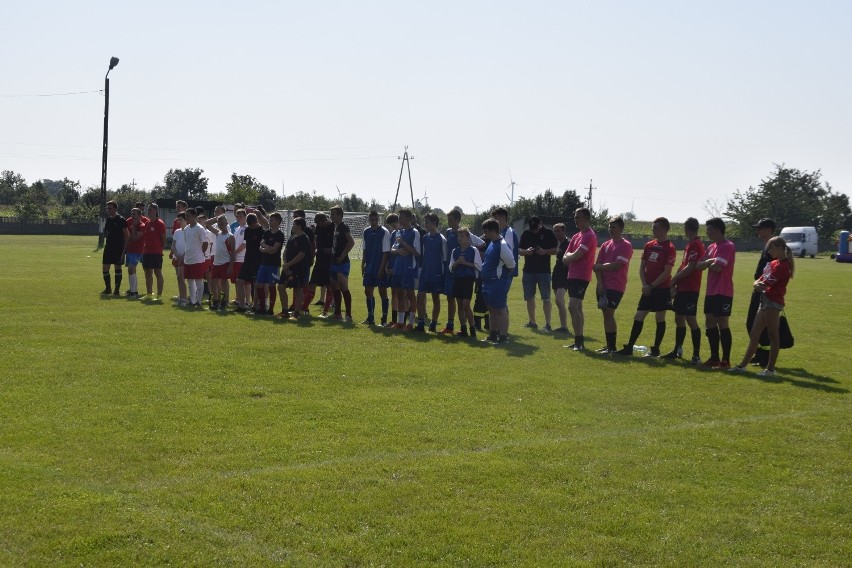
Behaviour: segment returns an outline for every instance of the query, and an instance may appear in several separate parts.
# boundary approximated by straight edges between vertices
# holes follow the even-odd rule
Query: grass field
[[[337,566],[469,565],[584,566],[848,566],[852,557],[850,376],[852,267],[820,259],[800,260],[788,293],[788,314],[798,345],[780,354],[778,379],[763,380],[639,358],[623,361],[569,352],[558,338],[521,328],[525,320],[519,282],[511,289],[512,342],[506,349],[317,320],[297,324],[101,297],[100,256],[91,237],[2,237],[0,356],[0,566],[126,566],[130,565]],[[744,313],[756,255],[740,254],[736,272],[734,359],[745,349]],[[620,339],[624,340],[639,292],[634,275],[619,313]],[[597,348],[604,337],[599,313],[587,305],[587,346]],[[359,278],[354,275],[355,320],[365,316]],[[665,347],[672,345],[674,325],[670,323]],[[165,295],[176,290],[170,274]],[[640,342],[654,334],[650,324]]]

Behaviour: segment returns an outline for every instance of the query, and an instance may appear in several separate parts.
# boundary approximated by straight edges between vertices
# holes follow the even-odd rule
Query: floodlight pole
[[[111,57],[109,68],[105,76],[105,84],[104,91],[105,95],[104,118],[102,160],[100,219],[100,229],[99,233],[98,248],[103,247],[105,238],[106,206],[107,163],[108,149],[108,131],[109,109],[109,72],[118,64],[119,60],[117,57]]]

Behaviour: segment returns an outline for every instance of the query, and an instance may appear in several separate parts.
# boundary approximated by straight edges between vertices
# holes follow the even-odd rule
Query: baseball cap
[[[752,228],[769,228],[774,231],[776,227],[776,223],[772,219],[766,218],[761,218],[757,223],[752,225]]]

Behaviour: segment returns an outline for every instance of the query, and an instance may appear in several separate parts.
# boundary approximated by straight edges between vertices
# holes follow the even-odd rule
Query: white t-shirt
[[[214,265],[219,266],[230,263],[230,253],[227,248],[227,240],[231,237],[231,233],[221,233],[215,236],[215,244]]]
[[[186,250],[185,243],[185,235],[182,229],[178,228],[173,232],[172,249],[173,255],[182,258],[185,254]]]
[[[205,243],[207,238],[206,234],[207,230],[200,225],[196,224],[195,227],[188,225],[183,229],[185,245],[185,250],[184,263],[188,265],[204,263],[205,259],[205,254],[202,248],[203,243]]]
[[[234,245],[236,250],[240,251],[236,254],[235,262],[240,263],[244,262],[245,256],[245,246],[241,251],[240,246],[244,244],[244,234],[246,227],[237,225],[237,227],[233,229],[233,233],[235,240]]]
[[[206,260],[214,256],[214,248],[215,244],[216,236],[213,232],[203,227],[203,229],[205,232],[208,245],[204,255]]]

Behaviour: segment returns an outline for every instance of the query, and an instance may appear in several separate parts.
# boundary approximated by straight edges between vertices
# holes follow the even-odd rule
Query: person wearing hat
[[[768,251],[768,242],[774,235],[776,224],[771,218],[762,218],[752,226],[756,231],[758,237],[763,241],[764,245],[755,272],[755,281],[762,276],[766,265],[773,260]],[[766,367],[768,360],[770,345],[769,337],[765,329],[761,336],[758,348],[751,362],[762,367]],[[753,292],[751,298],[747,314],[746,324],[747,330],[750,333],[752,327],[759,307],[761,294],[758,292]]]
[[[537,330],[535,300],[537,287],[541,297],[544,314],[545,324],[544,329],[549,332],[551,328],[551,319],[552,307],[550,298],[551,286],[551,256],[556,255],[558,243],[552,230],[544,226],[538,216],[531,216],[528,221],[529,228],[522,233],[518,248],[519,255],[525,257],[522,280],[524,297],[527,307],[529,320],[525,327]]]

